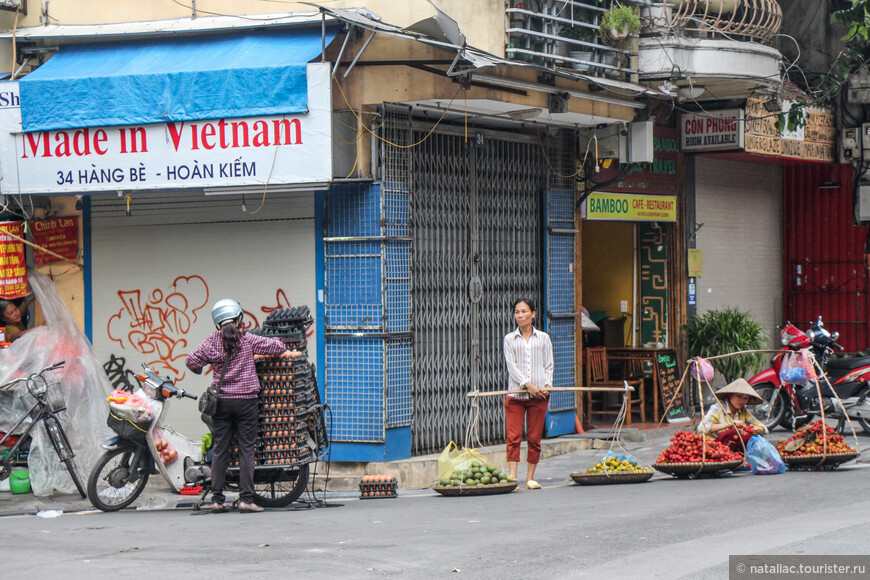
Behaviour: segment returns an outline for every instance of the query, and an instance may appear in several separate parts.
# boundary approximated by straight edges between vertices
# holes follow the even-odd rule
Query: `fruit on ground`
[[[509,482],[508,475],[494,466],[479,461],[475,461],[465,468],[454,471],[440,479],[438,483],[439,486],[483,486],[507,483]]]
[[[689,431],[678,431],[669,440],[673,443],[661,453],[657,459],[657,463],[682,463],[711,462],[725,462],[744,459],[741,454],[733,452],[726,446],[713,440],[708,440],[700,434]]]
[[[652,470],[646,469],[627,460],[621,460],[613,456],[609,456],[602,461],[600,461],[592,468],[587,469],[586,473],[611,473],[615,472],[628,473],[652,473]]]
[[[794,435],[786,440],[778,440],[776,447],[781,456],[799,456],[844,453],[852,453],[856,451],[849,447],[843,436],[835,433],[834,429],[819,419],[808,424],[796,431]],[[803,440],[803,445],[792,451],[788,451],[786,447],[794,440]]]

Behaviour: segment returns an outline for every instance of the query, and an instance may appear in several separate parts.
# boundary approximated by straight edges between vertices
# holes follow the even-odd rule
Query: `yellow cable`
[[[398,148],[407,149],[413,148],[423,143],[432,135],[434,131],[446,115],[449,110],[450,106],[454,101],[456,97],[462,89],[458,89],[448,104],[441,116],[429,132],[418,142],[408,145],[400,145],[392,142],[378,135],[365,125],[354,109],[350,104],[339,82],[335,78],[335,82],[342,96],[350,111],[364,129],[378,139],[390,145]]]

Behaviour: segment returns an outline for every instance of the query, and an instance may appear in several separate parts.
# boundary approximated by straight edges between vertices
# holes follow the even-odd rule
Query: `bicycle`
[[[58,414],[66,409],[66,406],[60,384],[55,378],[44,376],[46,372],[62,368],[66,361],[60,361],[26,377],[17,378],[0,386],[4,390],[20,383],[25,383],[25,391],[19,395],[29,409],[8,432],[0,440],[0,447],[29,418],[31,422],[12,447],[8,449],[7,456],[0,461],[0,482],[10,476],[12,467],[11,461],[35,426],[41,421],[59,458],[65,465],[82,499],[87,497],[85,489],[82,485],[73,462],[75,455],[60,421]]]

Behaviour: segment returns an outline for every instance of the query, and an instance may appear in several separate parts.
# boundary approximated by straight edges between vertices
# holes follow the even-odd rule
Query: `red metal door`
[[[848,165],[830,165],[818,163],[800,163],[783,168],[784,296],[784,316],[804,330],[821,315],[828,330],[839,331],[841,336],[838,342],[851,352],[867,349],[870,344],[870,327],[868,323],[868,280],[867,259],[868,227],[853,225],[852,167]]]

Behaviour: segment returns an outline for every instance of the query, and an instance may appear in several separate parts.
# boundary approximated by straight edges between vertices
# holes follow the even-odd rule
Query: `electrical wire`
[[[335,83],[339,90],[348,108],[363,128],[369,133],[379,140],[392,146],[402,149],[410,149],[418,146],[425,142],[431,136],[450,110],[450,106],[455,100],[462,88],[460,87],[450,100],[441,116],[426,135],[416,143],[405,145],[396,144],[382,137],[370,129],[359,116],[348,100],[339,82],[335,78]]]

